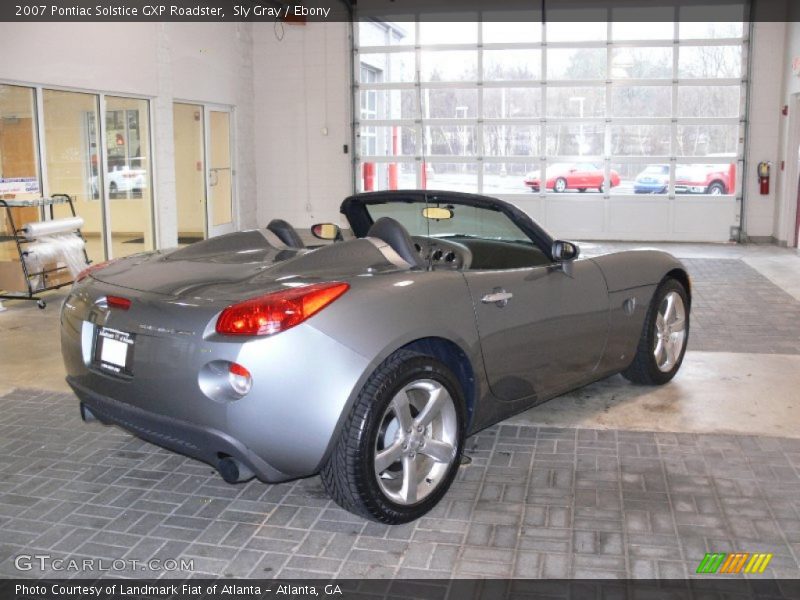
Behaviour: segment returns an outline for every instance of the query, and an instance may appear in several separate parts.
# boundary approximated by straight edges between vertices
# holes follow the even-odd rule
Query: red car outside
[[[735,183],[735,163],[727,164],[687,165],[679,165],[676,171],[675,193],[689,193],[719,195],[734,193]]]
[[[559,193],[569,190],[577,190],[584,193],[587,189],[594,189],[604,192],[604,174],[603,169],[592,163],[556,163],[546,168],[546,189]],[[530,173],[525,177],[524,184],[535,192],[539,191],[541,187],[540,171],[535,171]],[[612,169],[610,175],[610,183],[612,188],[620,185],[620,175]]]

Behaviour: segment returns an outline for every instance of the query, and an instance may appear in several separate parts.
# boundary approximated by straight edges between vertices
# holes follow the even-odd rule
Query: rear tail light
[[[230,363],[229,370],[228,380],[231,387],[236,394],[243,396],[249,392],[252,386],[252,377],[249,371],[241,365],[237,363]]]
[[[89,266],[85,269],[80,272],[75,279],[76,283],[81,281],[94,272],[104,268],[110,265],[118,259],[114,259],[95,264]]]
[[[115,296],[106,296],[106,302],[109,307],[124,310],[128,310],[131,306],[131,300],[127,298]]]
[[[220,314],[216,324],[216,332],[223,335],[260,336],[270,335],[284,331],[301,323],[333,302],[349,289],[349,284],[340,282],[329,282],[293,288],[260,296],[228,307]]]

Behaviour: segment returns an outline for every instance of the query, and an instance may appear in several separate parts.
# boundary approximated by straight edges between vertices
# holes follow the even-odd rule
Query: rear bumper
[[[154,413],[107,397],[78,384],[73,377],[67,377],[67,381],[81,401],[81,405],[86,408],[102,423],[108,425],[117,425],[144,440],[194,458],[209,464],[216,468],[222,458],[230,457],[240,462],[252,471],[258,479],[270,483],[283,481],[294,478],[274,468],[246,447],[242,442],[223,432]]]

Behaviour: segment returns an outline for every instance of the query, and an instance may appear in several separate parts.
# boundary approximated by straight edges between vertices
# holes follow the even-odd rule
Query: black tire
[[[564,192],[567,190],[567,183],[566,179],[560,177],[554,182],[553,191],[557,193]],[[561,184],[562,188],[561,190],[558,189],[560,184]]]
[[[633,383],[645,385],[662,385],[670,381],[680,369],[688,343],[690,328],[690,304],[687,292],[683,285],[677,280],[671,277],[662,281],[655,292],[647,313],[640,338],[634,358],[630,366],[621,374],[627,379]],[[685,338],[678,358],[668,371],[663,371],[659,368],[654,355],[656,347],[656,326],[655,321],[661,304],[668,294],[674,291],[680,295],[685,307]]]
[[[711,195],[722,195],[726,193],[725,187],[723,183],[717,181],[709,185],[706,192]]]
[[[118,192],[118,188],[115,182],[111,182],[109,185],[109,196],[116,196]]]
[[[597,188],[599,193],[604,193],[604,184],[599,184],[601,185]]]
[[[320,473],[324,488],[333,500],[348,511],[368,519],[388,524],[406,523],[422,516],[432,509],[449,489],[460,465],[464,441],[465,419],[465,405],[463,393],[457,379],[443,363],[431,357],[405,350],[399,350],[386,359],[368,379],[353,406],[330,456]],[[385,412],[396,393],[409,383],[420,378],[433,380],[445,387],[452,397],[458,424],[458,435],[454,457],[438,486],[418,503],[406,505],[395,503],[381,490],[374,472],[374,455],[377,438]]]

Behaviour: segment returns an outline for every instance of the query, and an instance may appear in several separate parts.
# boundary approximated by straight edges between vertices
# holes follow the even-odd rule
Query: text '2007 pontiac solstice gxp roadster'
[[[229,483],[256,477],[267,483],[319,474],[330,497],[351,512],[386,523],[403,523],[427,513],[445,495],[459,468],[465,437],[538,403],[616,372],[641,385],[669,382],[681,365],[689,333],[690,285],[685,267],[667,252],[636,250],[580,258],[577,244],[553,239],[530,218],[511,204],[479,195],[426,191],[360,193],[345,200],[341,206],[356,238],[344,242],[337,225],[315,225],[313,234],[334,243],[307,249],[289,223],[274,220],[267,229],[238,232],[173,250],[148,253],[90,267],[80,277],[62,307],[62,350],[70,384],[79,398],[83,419],[118,425],[144,439],[212,464]]]

